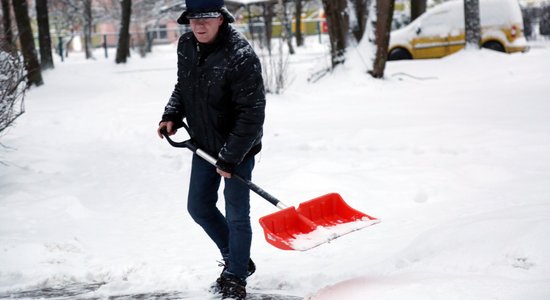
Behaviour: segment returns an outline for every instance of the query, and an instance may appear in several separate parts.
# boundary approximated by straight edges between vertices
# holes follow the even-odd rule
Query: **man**
[[[203,228],[219,249],[224,260],[224,269],[212,288],[216,292],[221,292],[224,298],[244,299],[246,295],[246,278],[256,270],[250,256],[250,249],[252,234],[249,214],[250,206],[249,202],[250,194],[247,186],[230,178],[233,173],[250,180],[256,154],[260,151],[265,107],[265,95],[259,59],[245,38],[229,25],[235,19],[224,6],[224,0],[186,0],[186,9],[178,20],[179,24],[190,24],[192,31],[181,36],[178,45],[178,81],[166,107],[157,131],[160,137],[162,129],[172,136],[186,118],[191,137],[196,146],[218,159],[215,167],[196,155],[193,156],[188,198],[188,210],[193,219]],[[224,196],[225,200],[225,217],[216,206],[218,190],[222,176],[225,180]]]

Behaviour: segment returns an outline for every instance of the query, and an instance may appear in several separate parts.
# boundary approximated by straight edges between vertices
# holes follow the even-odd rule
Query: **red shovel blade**
[[[297,236],[301,234],[306,234],[315,230],[317,226],[306,218],[298,214],[294,207],[290,207],[263,217],[259,221],[264,230],[264,234],[267,242],[278,248],[285,250],[295,250],[292,246],[292,240]]]
[[[340,236],[376,223],[378,220],[352,208],[344,201],[340,195],[336,193],[332,193],[310,200],[299,205],[298,210],[293,207],[287,208],[275,213],[260,218],[260,223],[264,230],[264,234],[267,241],[275,247],[285,250],[307,250],[332,240]]]

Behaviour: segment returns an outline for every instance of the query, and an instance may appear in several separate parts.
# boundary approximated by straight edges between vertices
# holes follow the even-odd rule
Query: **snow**
[[[259,270],[249,280],[249,290],[276,290],[317,300],[338,299],[541,299],[550,299],[550,104],[550,46],[547,42],[529,52],[510,55],[486,51],[463,51],[444,59],[389,62],[384,80],[370,79],[359,51],[351,50],[346,64],[313,84],[305,79],[326,61],[327,49],[313,38],[290,59],[291,84],[282,95],[269,95],[263,152],[258,157],[253,181],[291,206],[330,192],[339,192],[350,206],[383,221],[378,224],[349,234],[305,252],[276,250],[263,239],[258,219],[277,210],[257,195],[252,196],[253,243],[252,256]],[[127,65],[117,65],[97,54],[95,61],[87,61],[78,53],[44,74],[46,84],[27,93],[25,113],[1,140],[0,163],[0,296],[16,292],[64,286],[95,285],[99,288],[80,296],[101,297],[176,290],[201,295],[219,273],[217,250],[186,212],[186,196],[191,155],[187,150],[173,148],[156,136],[156,126],[175,82],[176,48],[172,45],[155,48],[152,55],[144,59],[134,56]]]
[[[319,226],[309,233],[295,235],[294,238],[289,241],[291,248],[300,251],[305,251],[324,244],[344,235],[364,228],[379,223],[379,220],[371,220],[366,217],[362,218],[364,219],[351,222],[338,224],[333,226]]]

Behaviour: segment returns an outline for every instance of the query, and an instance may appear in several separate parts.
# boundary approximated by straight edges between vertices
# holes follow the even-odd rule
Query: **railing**
[[[176,42],[183,33],[191,31],[189,25],[185,25],[174,28],[167,28],[163,27],[149,28],[145,31],[137,31],[131,32],[131,48],[144,47],[149,48],[154,45],[171,43]],[[92,41],[91,39],[92,48],[104,48],[105,57],[108,57],[108,48],[116,47],[118,43],[118,32],[103,32],[92,34]],[[233,23],[232,26],[242,33],[248,38],[254,40],[263,40],[265,35],[265,24],[262,22],[254,22],[250,23]],[[318,35],[320,44],[322,42],[322,35],[328,31],[325,19],[309,19],[302,21],[301,29],[303,35]],[[82,33],[74,33],[71,35],[52,35],[52,45],[55,45],[57,54],[66,52],[69,42],[76,38],[83,39]],[[272,38],[278,38],[281,36],[283,25],[279,22],[273,22],[272,33]],[[292,22],[290,30],[291,35],[295,32],[295,22]],[[81,40],[82,45],[85,43]]]

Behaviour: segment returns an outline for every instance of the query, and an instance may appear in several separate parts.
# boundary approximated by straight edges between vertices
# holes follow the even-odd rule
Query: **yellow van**
[[[464,48],[465,44],[464,0],[453,0],[436,6],[425,13],[408,25],[391,33],[388,56],[388,60],[430,58],[437,58],[452,54]],[[527,50],[527,43],[523,31],[523,24],[521,10],[517,0],[480,0],[481,42],[482,47],[508,53],[523,51]]]

